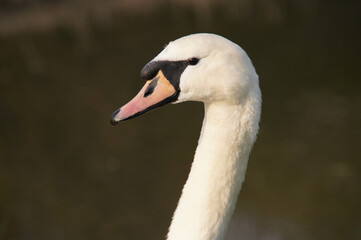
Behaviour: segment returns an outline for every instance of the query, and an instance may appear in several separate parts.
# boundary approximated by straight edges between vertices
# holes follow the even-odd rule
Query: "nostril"
[[[153,93],[155,88],[157,85],[159,78],[160,77],[156,77],[149,85],[145,91],[145,92],[143,96],[145,98],[152,94]]]

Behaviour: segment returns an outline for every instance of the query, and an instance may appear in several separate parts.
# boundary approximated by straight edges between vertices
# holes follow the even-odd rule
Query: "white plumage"
[[[249,154],[257,135],[261,109],[261,94],[258,81],[258,77],[250,60],[244,50],[234,43],[220,36],[212,34],[192,34],[169,43],[165,49],[151,61],[154,62],[181,61],[185,59],[196,58],[200,59],[198,64],[187,66],[180,76],[179,85],[180,93],[175,103],[186,101],[199,101],[204,102],[205,112],[201,133],[191,170],[185,185],[171,224],[167,238],[169,240],[219,240],[223,239],[235,206],[240,189],[245,176]]]

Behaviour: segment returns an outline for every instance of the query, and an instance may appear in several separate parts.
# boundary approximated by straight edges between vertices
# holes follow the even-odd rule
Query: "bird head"
[[[185,101],[200,101],[205,103],[209,103],[222,101],[231,104],[241,104],[243,100],[249,93],[253,89],[258,87],[258,77],[252,64],[245,51],[236,44],[218,35],[201,33],[186,36],[171,42],[152,60],[141,70],[141,77],[147,82],[136,96],[129,102],[114,112],[111,118],[111,123],[114,125],[121,121],[133,118],[142,114],[154,108],[170,103],[177,103]]]

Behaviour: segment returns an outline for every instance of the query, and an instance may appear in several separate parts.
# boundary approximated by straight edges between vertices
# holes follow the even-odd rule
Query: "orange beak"
[[[110,121],[113,126],[120,122],[126,120],[133,118],[142,114],[152,109],[166,104],[173,101],[177,98],[179,92],[173,86],[164,75],[161,69],[153,79],[146,82],[146,83],[136,96],[129,102],[119,109],[112,114]]]

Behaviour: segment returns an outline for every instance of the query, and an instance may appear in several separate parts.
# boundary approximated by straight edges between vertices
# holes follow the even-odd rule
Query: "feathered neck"
[[[245,176],[249,154],[256,137],[260,115],[260,104],[261,106],[260,94],[256,94],[255,97],[250,96],[243,104],[232,104],[220,102],[215,103],[205,104],[205,114],[201,134],[191,170],[185,185],[171,224],[167,240],[219,240],[223,239],[230,219],[234,210],[238,194]]]

